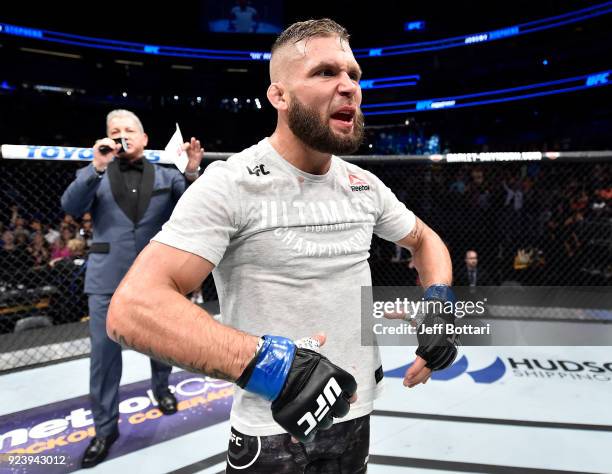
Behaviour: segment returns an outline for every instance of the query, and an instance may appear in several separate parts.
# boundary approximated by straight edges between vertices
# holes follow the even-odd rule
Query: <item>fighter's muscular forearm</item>
[[[123,324],[113,326],[110,330],[109,336],[122,345],[134,349],[162,362],[191,371],[234,382],[240,375],[255,353],[258,338],[218,323],[206,312],[178,294],[171,291],[162,291],[156,289],[157,297],[146,304],[122,303],[121,297],[114,303],[111,311],[125,311],[129,307],[127,319]],[[171,319],[162,316],[172,314]]]
[[[320,335],[295,342],[283,336],[265,335],[259,338],[222,325],[211,318],[209,314],[190,302],[183,296],[200,284],[214,268],[211,262],[192,253],[153,241],[140,254],[115,293],[111,302],[107,322],[107,330],[110,337],[123,344],[158,359],[185,369],[234,382],[241,388],[269,402],[274,420],[296,439],[303,442],[313,439],[318,429],[330,428],[334,418],[341,418],[348,413],[350,403],[357,389],[357,384],[353,376],[317,352],[316,348],[325,342],[325,337]],[[323,392],[328,403],[325,413],[318,417]]]
[[[438,235],[417,217],[414,228],[405,238],[398,242],[398,244],[411,250],[415,267],[418,271],[422,287],[427,288],[433,284],[441,284],[452,285],[452,265],[449,253],[444,243]]]
[[[159,269],[153,260],[148,259],[145,250],[125,277],[112,299],[108,314],[107,329],[110,337],[122,345],[134,349],[160,361],[191,371],[234,382],[242,373],[255,354],[259,338],[239,331],[217,322],[205,311],[182,296],[187,292],[169,278],[166,282],[159,275]],[[164,262],[155,262],[163,267]]]

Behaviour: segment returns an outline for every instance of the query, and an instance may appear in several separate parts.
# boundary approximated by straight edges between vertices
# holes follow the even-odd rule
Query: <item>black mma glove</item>
[[[417,337],[419,345],[415,353],[426,361],[426,366],[433,371],[445,369],[453,363],[457,355],[458,338],[448,329],[447,324],[454,326],[455,319],[454,312],[443,311],[444,305],[451,301],[453,308],[456,301],[456,296],[450,287],[446,285],[432,285],[425,291],[424,298],[425,302],[431,301],[441,303],[434,306],[442,308],[434,311],[428,310],[432,305],[428,305],[425,315],[417,330]],[[422,334],[423,327],[432,329],[430,334]]]
[[[300,347],[291,340],[283,337],[265,335],[261,340],[257,353],[236,382],[243,389],[255,393],[272,402],[271,407],[274,420],[295,438],[302,442],[312,441],[317,430],[331,428],[334,417],[344,417],[349,411],[349,400],[356,391],[357,385],[353,376],[332,363],[325,357],[313,350]]]

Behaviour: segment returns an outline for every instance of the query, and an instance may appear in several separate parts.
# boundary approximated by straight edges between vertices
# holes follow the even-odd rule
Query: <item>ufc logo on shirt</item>
[[[326,415],[337,399],[340,395],[342,391],[338,383],[334,377],[332,377],[325,386],[322,393],[317,397],[317,401],[318,407],[313,415],[311,412],[306,412],[297,422],[298,426],[302,426],[305,422],[309,425],[304,434],[307,437],[309,434]]]
[[[247,171],[248,169],[250,175],[253,175],[260,176],[260,174],[266,175],[270,174],[270,172],[265,170],[264,165],[265,164],[258,164],[260,165],[256,165],[252,170],[248,165],[247,167]]]

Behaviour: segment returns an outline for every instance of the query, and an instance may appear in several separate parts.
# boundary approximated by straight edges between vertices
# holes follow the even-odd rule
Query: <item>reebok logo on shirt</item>
[[[351,174],[348,175],[349,179],[349,182],[350,188],[353,192],[360,191],[366,191],[370,189],[370,186],[363,179],[358,177],[358,176]]]
[[[266,175],[270,174],[270,171],[266,171],[264,167],[264,164],[258,164],[252,169],[248,166],[246,167],[249,172],[250,175],[253,175],[260,176],[260,174]]]

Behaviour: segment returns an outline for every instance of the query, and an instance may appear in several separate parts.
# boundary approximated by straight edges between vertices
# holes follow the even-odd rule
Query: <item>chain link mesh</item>
[[[466,250],[478,252],[479,284],[563,285],[574,286],[612,285],[612,168],[610,163],[529,162],[525,163],[451,163],[377,162],[373,159],[360,165],[378,175],[401,200],[444,239],[451,253],[457,284],[464,278]],[[87,253],[93,230],[89,215],[74,217],[63,214],[59,203],[62,193],[73,179],[75,171],[85,163],[0,159],[0,372],[50,361],[84,355],[89,352],[87,299],[83,292]],[[411,263],[409,252],[375,237],[372,245],[370,261],[374,285],[413,285],[418,283],[418,276]],[[210,276],[203,285],[201,297],[193,295],[194,302],[217,300],[214,284]]]

